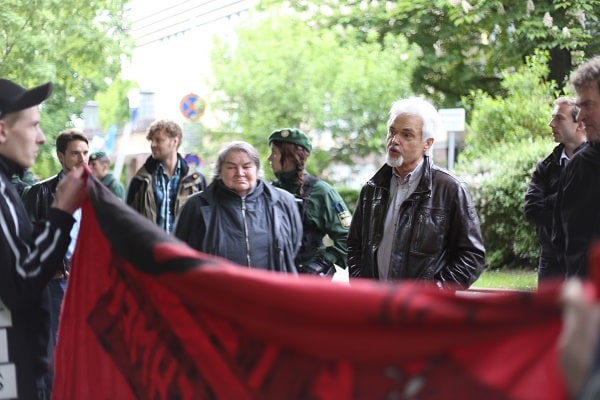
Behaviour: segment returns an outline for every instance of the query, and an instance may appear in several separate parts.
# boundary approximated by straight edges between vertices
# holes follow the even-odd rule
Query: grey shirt
[[[404,178],[398,175],[394,168],[390,186],[390,200],[385,220],[382,239],[377,253],[378,273],[380,281],[388,281],[388,276],[392,251],[394,244],[394,239],[396,236],[396,229],[399,211],[402,204],[415,190],[423,174],[423,158],[415,169]]]

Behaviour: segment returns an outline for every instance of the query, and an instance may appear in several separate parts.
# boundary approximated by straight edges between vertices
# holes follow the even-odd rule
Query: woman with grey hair
[[[190,197],[182,208],[175,225],[174,234],[197,250],[210,254],[226,258],[242,266],[286,273],[297,274],[294,261],[301,242],[302,232],[302,222],[293,196],[287,192],[269,185],[259,178],[260,164],[258,153],[254,147],[245,142],[237,141],[226,145],[219,152],[212,182],[205,190]]]

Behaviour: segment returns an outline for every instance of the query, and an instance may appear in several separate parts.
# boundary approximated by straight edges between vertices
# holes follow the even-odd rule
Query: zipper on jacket
[[[251,268],[251,260],[250,249],[249,236],[247,223],[246,216],[246,204],[245,199],[242,199],[242,217],[244,229],[246,248],[247,266]]]
[[[422,214],[419,214],[418,219],[416,222],[417,226],[416,227],[416,243],[421,243],[421,240],[423,229],[424,218]]]

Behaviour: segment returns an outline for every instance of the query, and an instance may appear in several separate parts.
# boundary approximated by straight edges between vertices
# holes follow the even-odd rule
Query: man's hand
[[[575,396],[582,390],[590,371],[600,336],[600,304],[594,303],[590,296],[586,296],[581,280],[573,279],[566,282],[563,287],[561,298],[563,306],[563,328],[559,339],[560,359],[560,366],[566,379],[571,394]]]
[[[56,189],[55,198],[51,206],[60,209],[72,215],[76,209],[80,208],[87,196],[86,182],[87,174],[83,166],[76,167],[67,174],[59,182]]]

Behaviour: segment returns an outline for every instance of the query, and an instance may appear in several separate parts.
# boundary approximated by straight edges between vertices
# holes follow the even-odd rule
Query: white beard
[[[399,167],[402,166],[403,162],[403,156],[401,156],[401,155],[395,158],[392,158],[389,153],[388,153],[386,157],[386,164],[393,168]]]

